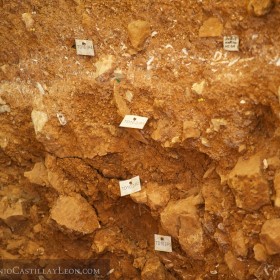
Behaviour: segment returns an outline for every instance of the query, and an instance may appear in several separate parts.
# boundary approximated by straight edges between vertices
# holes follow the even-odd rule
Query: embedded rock
[[[150,25],[147,21],[137,20],[135,21],[133,21],[128,24],[128,33],[131,44],[136,50],[140,50],[143,49],[143,46],[146,40],[150,34]]]
[[[231,251],[230,251],[225,254],[225,261],[228,267],[233,274],[238,280],[242,280],[245,279],[246,271],[246,264],[241,261],[237,259]]]
[[[154,279],[165,280],[166,278],[165,270],[163,265],[160,261],[158,257],[154,257],[147,260],[142,271],[141,275],[141,279],[147,280]]]
[[[197,205],[203,203],[201,196],[191,196],[185,199],[179,200],[175,202],[171,200],[161,214],[161,223],[163,228],[172,236],[178,239],[182,247],[192,258],[197,259],[203,259],[204,248],[203,239],[203,232],[202,227],[197,214]]]
[[[237,163],[233,169],[228,176],[228,184],[234,193],[237,207],[243,208],[245,210],[250,211],[254,211],[267,204],[270,203],[270,192],[269,185],[267,181],[262,175],[261,165],[262,163],[260,156],[254,155],[247,160],[243,160],[243,157],[239,158]]]
[[[69,230],[75,232],[84,234],[88,234],[93,233],[96,229],[100,228],[100,226],[96,214],[94,210],[87,202],[83,197],[79,196],[75,197],[65,196],[60,196],[51,210],[51,216],[50,214],[51,219],[55,221],[60,228]]]
[[[212,18],[207,19],[200,28],[199,31],[199,37],[218,37],[222,35],[223,28],[223,24],[221,23],[219,19],[215,18],[212,17]]]
[[[275,175],[274,181],[275,197],[274,204],[276,207],[280,207],[280,172],[278,171]]]
[[[260,239],[266,249],[268,254],[270,255],[279,254],[280,252],[280,219],[278,218],[279,219],[274,219],[268,220],[263,224],[260,235]]]
[[[253,249],[254,253],[254,257],[257,261],[261,262],[265,262],[267,259],[267,255],[265,247],[260,243],[258,243],[254,245]]]
[[[273,0],[250,0],[247,7],[248,11],[250,14],[258,17],[263,16],[269,13],[273,7],[275,3],[275,1]]]
[[[49,184],[48,177],[48,173],[44,163],[40,162],[39,162],[35,164],[32,170],[24,173],[24,176],[29,179],[30,182],[36,184],[40,185],[45,186]]]

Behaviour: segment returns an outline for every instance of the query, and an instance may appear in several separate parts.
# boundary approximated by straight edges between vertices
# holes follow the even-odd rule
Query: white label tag
[[[154,236],[155,242],[155,250],[158,251],[168,252],[172,252],[172,249],[171,236],[167,236],[159,235],[155,234]]]
[[[75,39],[76,45],[76,51],[78,55],[82,55],[93,56],[95,55],[93,46],[93,42],[90,40],[83,40]]]
[[[231,51],[239,51],[239,37],[237,35],[233,35],[231,36],[224,36],[223,45],[224,43],[224,50]]]
[[[120,127],[135,128],[139,129],[143,129],[148,119],[147,117],[143,117],[132,115],[126,115],[120,125]]]
[[[67,121],[65,117],[62,113],[57,113],[57,117],[61,125],[63,125],[63,126],[67,124]]]
[[[120,188],[121,194],[121,196],[123,196],[131,194],[136,192],[141,191],[141,185],[139,176],[136,176],[129,180],[121,181],[119,181]]]

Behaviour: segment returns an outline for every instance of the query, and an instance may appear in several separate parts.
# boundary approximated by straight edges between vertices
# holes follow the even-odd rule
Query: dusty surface
[[[111,279],[184,279],[188,280],[217,279],[280,280],[280,209],[280,133],[279,128],[280,108],[279,104],[280,92],[280,1],[171,1],[167,0],[119,1],[60,0],[56,1],[28,0],[24,1],[0,0],[0,148],[0,253],[2,258],[71,259],[108,258],[111,262]],[[143,191],[127,197],[120,197],[119,180],[126,180],[140,175]],[[142,131],[118,127],[125,114],[145,116],[150,119]],[[173,253],[154,251],[154,234],[172,235]],[[93,40],[95,57],[77,56],[74,46],[75,39]],[[240,52],[224,52],[222,42],[225,35],[238,35],[240,39]]]

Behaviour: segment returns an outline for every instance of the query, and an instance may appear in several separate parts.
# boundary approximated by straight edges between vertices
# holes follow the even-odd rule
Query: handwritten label
[[[82,55],[93,56],[95,55],[93,46],[93,42],[90,40],[83,40],[75,39],[76,47],[76,51],[78,55]]]
[[[63,126],[67,124],[67,121],[65,117],[62,113],[57,113],[57,117],[61,125],[63,125]]]
[[[158,251],[168,252],[172,252],[172,249],[171,236],[167,236],[159,235],[155,234],[154,236],[155,242],[155,250]]]
[[[121,181],[119,181],[121,196],[125,196],[136,192],[141,191],[141,184],[139,176],[136,176],[129,180]]]
[[[231,36],[224,36],[223,45],[224,43],[224,50],[231,51],[239,51],[239,37],[237,35],[233,35]]]
[[[126,115],[120,125],[120,127],[133,128],[139,129],[143,129],[148,119],[149,118],[143,117],[132,115]]]

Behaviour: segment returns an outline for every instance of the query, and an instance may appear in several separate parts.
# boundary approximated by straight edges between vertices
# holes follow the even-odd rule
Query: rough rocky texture
[[[62,229],[65,228],[68,230],[80,233],[85,234],[93,233],[96,229],[100,227],[96,214],[93,208],[88,204],[84,198],[80,197],[74,197],[60,196],[53,207],[50,214],[50,218],[54,220]]]
[[[234,192],[237,206],[244,209],[248,211],[258,210],[262,206],[266,204],[270,203],[270,194],[268,181],[262,176],[261,165],[261,158],[259,155],[255,155],[246,160],[241,157],[238,161],[234,168],[228,176],[228,183]]]
[[[271,255],[280,253],[280,219],[272,219],[265,222],[262,227],[260,235],[260,239],[264,245],[266,249],[268,254]]]
[[[269,13],[273,6],[274,6],[275,2],[274,0],[250,0],[248,5],[248,9],[249,13],[250,13],[255,16],[263,16]]]
[[[1,258],[42,260],[47,259],[110,259],[111,280],[151,278],[198,280],[276,280],[280,279],[278,240],[279,199],[280,141],[279,119],[280,113],[280,57],[279,34],[280,10],[279,1],[213,1],[126,0],[118,1],[63,0],[57,1],[28,0],[23,1],[0,1],[0,252]],[[129,179],[137,175],[141,178],[142,191],[126,197],[120,197],[119,181]],[[127,113],[150,118],[142,130],[120,128],[119,124]],[[76,39],[88,39],[93,41],[95,57],[77,56],[74,44]],[[172,235],[172,253],[154,251],[154,234]],[[239,35],[240,43],[238,52],[228,52],[223,49],[223,36]]]

